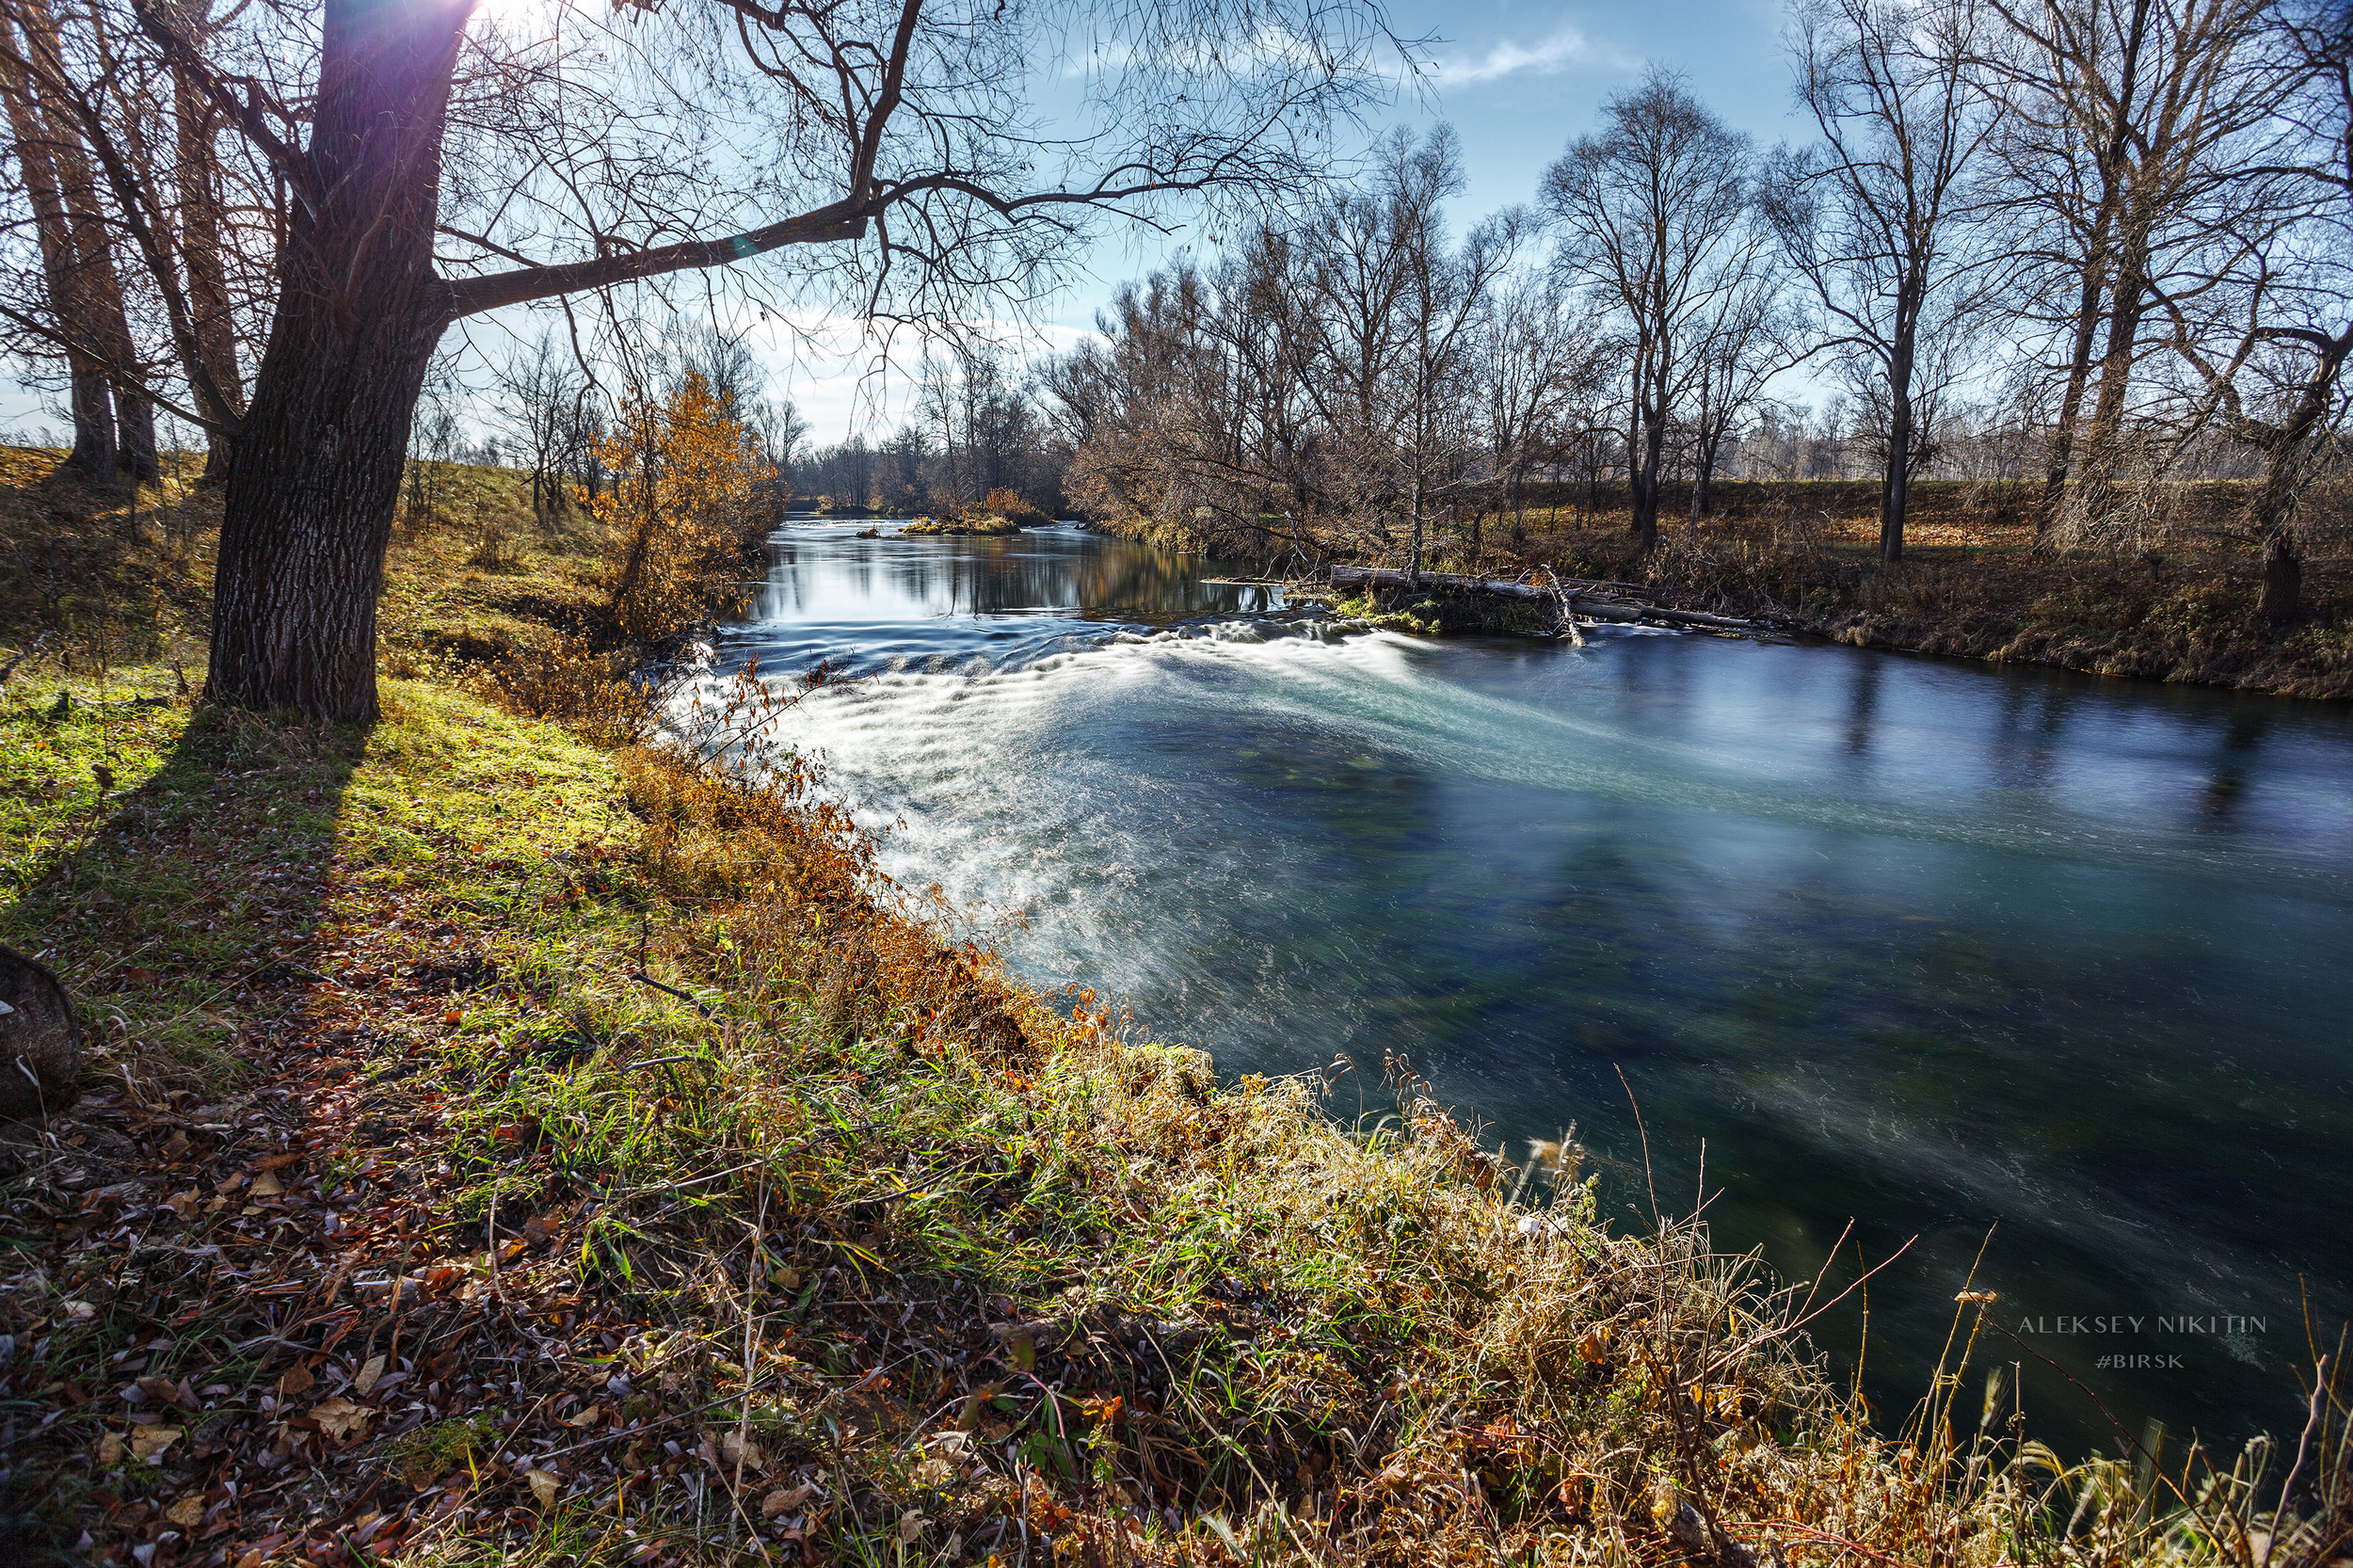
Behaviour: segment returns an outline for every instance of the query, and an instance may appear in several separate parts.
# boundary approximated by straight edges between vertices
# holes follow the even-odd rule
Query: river
[[[1790,1277],[1852,1274],[1912,1245],[1871,1282],[1865,1387],[1891,1423],[1922,1393],[1963,1286],[1998,1291],[1990,1359],[2022,1362],[2029,1427],[2076,1452],[2156,1418],[2217,1442],[2298,1426],[2303,1292],[2331,1326],[2353,1306],[2353,717],[2332,706],[1814,646],[1605,629],[1585,648],[1524,641],[1305,635],[1265,620],[1267,591],[1209,584],[1211,563],[1060,527],[995,539],[856,537],[864,522],[783,529],[747,619],[724,633],[722,668],[847,673],[793,715],[794,743],[824,754],[830,789],[886,836],[885,868],[916,886],[939,885],[1041,988],[1080,981],[1130,1005],[1150,1034],[1211,1049],[1224,1072],[1305,1072],[1353,1058],[1335,1093],[1339,1114],[1382,1110],[1381,1062],[1397,1052],[1513,1156],[1575,1123],[1621,1224],[1703,1202],[1720,1246],[1760,1247]],[[1817,1330],[1842,1367],[1866,1342],[1858,1296]]]

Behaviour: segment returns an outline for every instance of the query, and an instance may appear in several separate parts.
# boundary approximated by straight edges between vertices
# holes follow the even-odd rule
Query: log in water
[[[1557,589],[1550,584],[1429,572],[1417,575],[1400,569],[1336,565],[1328,569],[1329,582],[1336,587],[1363,586],[1406,589],[1426,585],[1560,605],[1574,619],[1620,625],[1643,623],[1751,632],[1766,629],[1754,621],[1654,605],[1628,594],[1645,592],[1623,584],[1562,579]]]

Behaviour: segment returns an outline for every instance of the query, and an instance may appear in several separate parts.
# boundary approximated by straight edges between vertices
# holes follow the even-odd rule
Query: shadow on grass
[[[79,773],[145,777],[113,799],[107,816],[92,828],[89,812],[54,825],[56,843],[22,881],[23,894],[0,911],[0,937],[51,965],[105,1039],[100,1072],[133,1060],[141,1075],[170,1079],[220,1070],[241,1057],[238,1032],[267,1028],[282,1010],[269,1005],[272,992],[298,989],[307,977],[325,910],[342,799],[367,742],[366,729],[200,708],[172,737],[169,713],[85,703],[62,722],[41,710],[23,709],[0,718],[0,758],[45,757],[54,775],[74,783]]]

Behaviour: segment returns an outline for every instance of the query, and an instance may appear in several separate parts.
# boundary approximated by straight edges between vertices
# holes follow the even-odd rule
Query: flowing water
[[[1760,1246],[1785,1274],[1839,1278],[1912,1246],[1870,1284],[1867,1341],[1857,1297],[1817,1327],[1842,1366],[1867,1343],[1864,1384],[1891,1419],[1922,1392],[1964,1286],[2000,1292],[1987,1360],[2022,1361],[2030,1425],[2078,1451],[2153,1417],[2219,1441],[2301,1424],[2290,1376],[2305,1347],[2302,1301],[2333,1325],[2353,1298],[2353,720],[2343,708],[1817,647],[1605,630],[1590,645],[1321,635],[1268,619],[1266,591],[1208,584],[1210,564],[1062,527],[1002,539],[855,537],[858,523],[784,530],[749,619],[726,634],[723,665],[794,673],[824,660],[860,679],[819,692],[793,717],[795,743],[824,754],[831,788],[886,837],[886,868],[1005,922],[984,932],[1041,988],[1080,981],[1129,1002],[1151,1034],[1213,1050],[1224,1073],[1321,1070],[1346,1054],[1336,1108],[1381,1110],[1384,1053],[1399,1053],[1513,1155],[1576,1123],[1624,1224],[1702,1201],[1720,1245]]]

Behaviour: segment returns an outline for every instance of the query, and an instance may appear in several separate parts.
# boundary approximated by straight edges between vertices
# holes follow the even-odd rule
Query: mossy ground
[[[1020,532],[1020,525],[1004,517],[993,515],[975,515],[936,518],[920,518],[908,523],[901,530],[903,534],[923,536],[1010,536]]]
[[[2263,1453],[2141,1473],[2126,1463],[2060,1465],[1954,1360],[1910,1426],[1877,1435],[1804,1343],[1799,1301],[1687,1224],[1611,1233],[1568,1171],[1532,1191],[1396,1074],[1401,1119],[1353,1134],[1324,1118],[1315,1080],[1216,1082],[1204,1058],[1148,1042],[1089,998],[1036,997],[873,873],[870,844],[787,771],[758,789],[671,754],[521,713],[497,670],[595,639],[596,541],[573,535],[482,567],[478,518],[425,518],[395,554],[382,721],[365,732],[200,707],[170,664],[120,647],[27,662],[0,696],[0,936],[56,965],[88,1014],[93,1071],[82,1106],[12,1144],[5,1286],[10,1545],[148,1568],[399,1563],[1691,1562],[2238,1562],[2272,1499],[2250,1483]],[[2296,1560],[2318,1562],[2353,1521],[2353,1487],[2315,1492]],[[2327,1393],[2319,1474],[2341,1470],[2342,1395]]]

